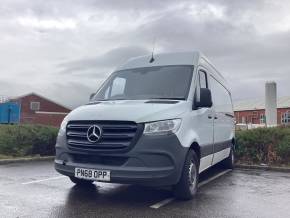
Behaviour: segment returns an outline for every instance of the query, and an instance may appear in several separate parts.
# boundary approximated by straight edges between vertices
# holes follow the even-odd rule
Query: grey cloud
[[[73,82],[61,83],[57,82],[59,83],[53,83],[51,84],[47,87],[42,90],[43,94],[44,92],[48,98],[54,99],[59,102],[71,108],[75,108],[81,105],[88,103],[90,94],[96,91],[96,87],[92,87],[84,84],[85,83],[79,82]],[[64,90],[61,93],[60,90]]]
[[[143,55],[147,54],[150,52],[148,50],[142,47],[119,47],[111,50],[103,54],[99,54],[98,56],[94,57],[85,58],[59,64],[58,67],[62,69],[61,72],[63,74],[72,74],[79,73],[83,76],[83,72],[89,69],[89,70],[102,69],[111,69],[119,65],[124,62],[131,57]],[[98,76],[102,76],[102,74],[98,74],[96,73],[93,75]],[[91,71],[89,74],[92,75]]]
[[[287,95],[287,91],[284,87],[281,81],[290,80],[289,77],[290,70],[288,65],[290,54],[290,47],[289,43],[290,31],[263,35],[259,35],[252,26],[233,26],[229,21],[217,20],[212,20],[204,22],[196,21],[185,15],[184,11],[177,11],[169,16],[165,14],[160,18],[150,23],[146,24],[139,33],[139,36],[148,36],[152,32],[157,33],[158,42],[163,50],[167,51],[200,49],[205,52],[209,57],[228,78],[234,82],[230,83],[240,88],[233,87],[233,97],[240,98],[252,97],[253,93],[259,95],[263,95],[263,82],[270,80],[277,80],[281,95]],[[242,87],[250,87],[249,92],[244,92]],[[252,91],[260,87],[259,92]],[[260,80],[255,80],[255,78],[260,78]],[[243,80],[246,82],[237,82]]]
[[[26,94],[26,93],[35,91],[35,89],[30,89],[32,88],[28,85],[21,83],[10,81],[8,81],[0,80],[0,96],[12,97],[21,95]]]
[[[99,11],[99,10],[103,12],[113,11],[118,14],[123,12],[126,13],[129,11],[134,12],[157,11],[165,7],[169,7],[177,2],[173,0],[163,1],[146,0],[148,1],[122,0],[123,1],[115,0],[85,0],[87,1],[79,0],[64,0],[60,1],[54,0],[49,1],[37,0],[16,0],[12,1],[8,0],[2,0],[0,4],[0,16],[29,15],[34,15],[42,18],[57,17],[73,17],[78,14],[84,12],[91,12],[93,13]]]
[[[278,82],[278,95],[289,95],[289,86],[290,30],[277,31],[269,27],[267,32],[263,33],[259,32],[259,25],[273,20],[274,27],[281,24],[280,20],[287,15],[287,5],[285,1],[269,1],[265,0],[247,1],[218,0],[192,1],[140,1],[126,0],[122,1],[78,0],[49,1],[35,0],[3,0],[0,4],[0,48],[3,52],[0,56],[0,69],[5,70],[0,73],[0,94],[5,93],[22,94],[28,92],[35,91],[73,107],[86,102],[90,93],[96,90],[99,85],[112,69],[131,57],[147,54],[151,51],[153,38],[156,38],[156,52],[188,50],[202,50],[228,79],[232,85],[234,99],[241,99],[259,97],[263,96],[264,90],[264,82],[268,80],[274,80]],[[75,28],[67,30],[45,29],[19,25],[17,18],[26,16],[56,20],[64,18],[71,19],[77,24]],[[209,13],[205,18],[196,10],[197,15],[192,15],[192,5],[198,6],[198,10],[206,9],[209,4],[222,8],[224,13],[222,18],[215,17]],[[105,17],[103,26],[97,22]]]

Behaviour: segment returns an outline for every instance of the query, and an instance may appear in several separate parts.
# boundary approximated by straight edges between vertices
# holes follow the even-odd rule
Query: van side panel
[[[211,67],[209,80],[210,88],[212,93],[214,113],[214,152],[213,165],[227,158],[230,154],[230,149],[232,145],[232,140],[234,137],[234,118],[232,102],[230,93],[228,89],[227,84],[222,76],[214,69],[216,68]]]
[[[201,156],[200,163],[200,172],[201,172],[213,165],[227,158],[230,154],[230,148],[232,145],[232,140],[235,136],[234,127],[234,118],[232,102],[231,97],[226,80],[224,78],[216,69],[205,57],[201,55],[199,59],[199,64],[197,70],[201,67],[205,69],[208,75],[208,80],[209,88],[212,92],[214,117],[213,128],[214,128],[213,145],[213,153],[205,156]],[[203,140],[199,140],[199,144],[201,145],[201,150],[203,150],[204,144]],[[197,110],[197,111],[202,110],[202,108]],[[201,133],[197,133],[198,136]]]

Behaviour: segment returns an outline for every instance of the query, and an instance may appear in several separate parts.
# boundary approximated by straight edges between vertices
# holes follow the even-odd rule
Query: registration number
[[[106,170],[97,170],[81,168],[75,168],[75,177],[77,178],[90,180],[105,181],[110,181],[110,171]]]

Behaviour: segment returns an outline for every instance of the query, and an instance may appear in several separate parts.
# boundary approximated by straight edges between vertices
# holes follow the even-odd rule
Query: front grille
[[[134,122],[128,121],[70,121],[67,126],[67,130],[66,132],[68,145],[71,149],[84,150],[103,150],[101,151],[108,150],[121,150],[129,148],[138,136],[141,128],[140,123],[139,125]],[[101,127],[102,133],[100,139],[94,143],[89,141],[87,137],[87,133],[89,128],[94,125]]]

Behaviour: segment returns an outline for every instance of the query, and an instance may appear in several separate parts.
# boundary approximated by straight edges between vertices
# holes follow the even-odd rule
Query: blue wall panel
[[[20,105],[14,102],[8,102],[4,103],[1,103],[0,106],[0,123],[4,124],[13,123],[19,123],[20,121]]]

